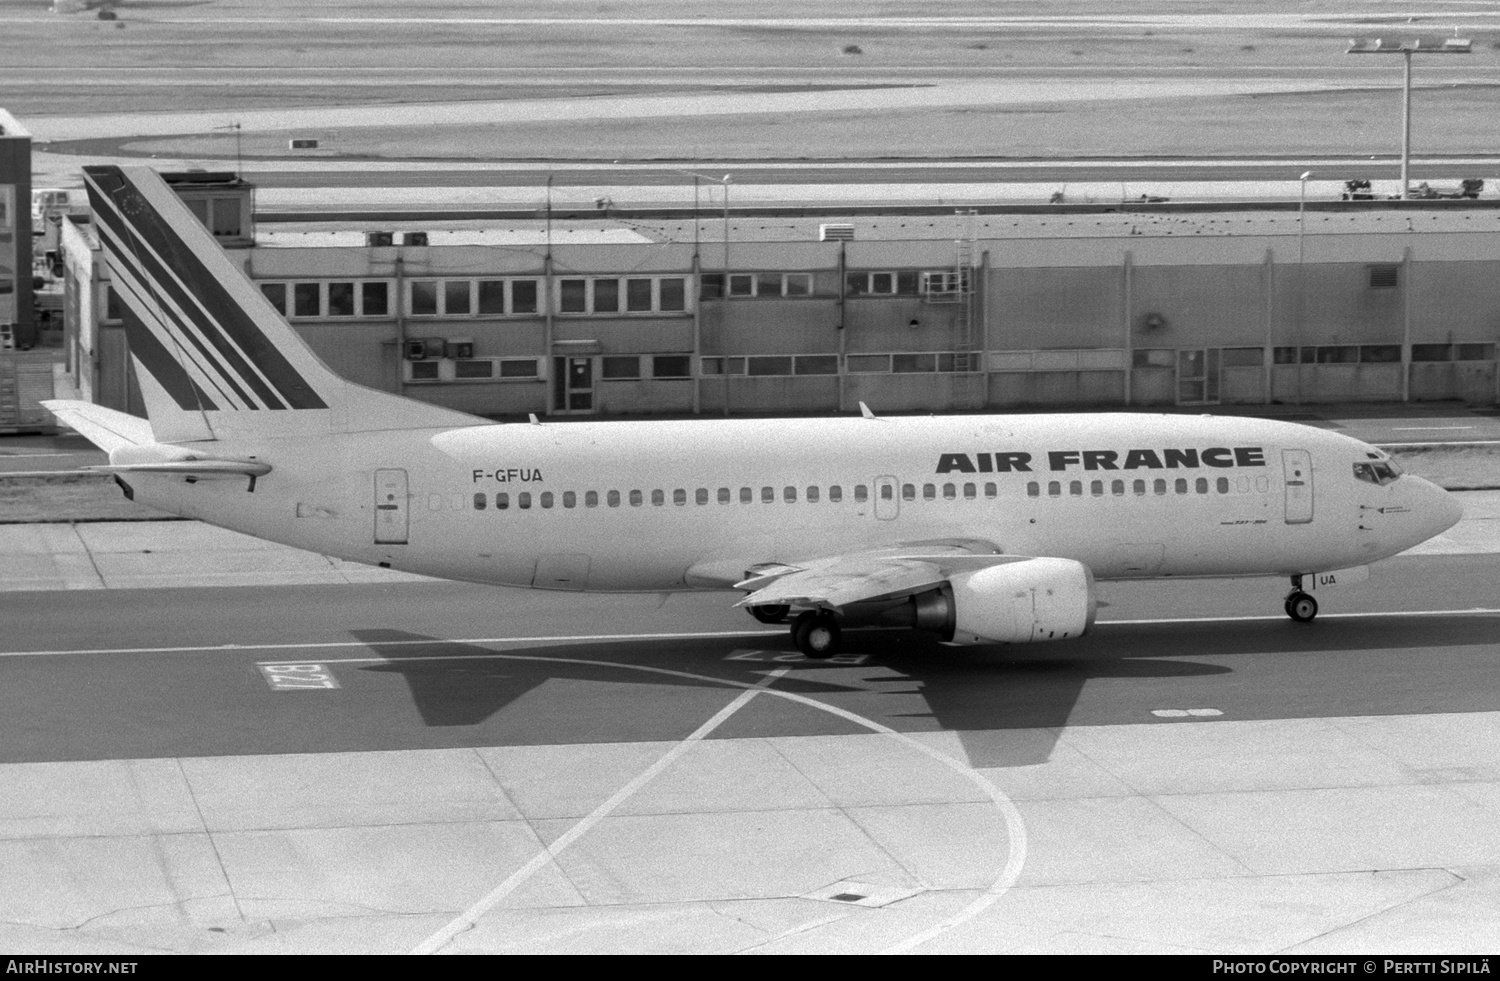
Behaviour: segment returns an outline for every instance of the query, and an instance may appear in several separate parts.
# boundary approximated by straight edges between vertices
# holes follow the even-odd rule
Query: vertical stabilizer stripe
[[[274,344],[250,314],[184,240],[172,221],[198,221],[179,201],[172,201],[172,218],[163,214],[119,167],[85,167],[85,173],[105,215],[103,220],[124,246],[114,249],[122,262],[136,261],[140,274],[161,293],[170,296],[180,321],[161,326],[191,341],[207,357],[202,340],[216,352],[210,363],[249,407],[322,409],[328,406],[302,374]]]
[[[127,306],[120,314],[125,329],[131,353],[167,392],[178,406],[185,411],[212,410],[218,408],[212,399],[195,383],[177,360]]]
[[[199,353],[185,346],[155,314],[158,305],[143,298],[143,287],[129,268],[117,266],[113,269],[113,286],[123,302],[122,316],[125,310],[132,314],[142,331],[149,335],[192,381],[197,389],[215,394],[220,408],[241,408],[244,402],[224,385],[218,373],[202,363]],[[136,338],[127,331],[127,337],[133,345]]]
[[[101,202],[94,215],[102,238],[117,269],[128,268],[142,284],[141,299],[158,312],[153,318],[175,337],[196,349],[201,359],[213,366],[224,387],[235,392],[238,401],[250,408],[259,408],[261,403],[273,408],[283,408],[284,404],[258,375],[242,354],[232,346],[222,332],[203,315],[197,304],[172,274],[113,209],[112,205]]]

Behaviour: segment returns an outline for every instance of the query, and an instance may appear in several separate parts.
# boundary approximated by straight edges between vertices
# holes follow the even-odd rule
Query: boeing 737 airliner
[[[1276,575],[1292,581],[1284,609],[1296,621],[1312,620],[1318,604],[1302,585],[1308,575],[1344,569],[1356,581],[1363,567],[1424,541],[1456,523],[1461,509],[1443,489],[1402,472],[1386,453],[1340,434],[1277,421],[1139,414],[862,418],[499,424],[355,385],[335,375],[309,349],[157,175],[141,168],[89,167],[85,172],[96,226],[119,298],[148,420],[80,402],[50,401],[54,413],[109,453],[109,467],[127,495],[154,507],[277,542],[390,569],[513,587],[602,591],[739,590],[749,611],[764,622],[790,621],[796,646],[810,658],[837,652],[842,625],[905,624],[961,645],[1079,637],[1094,622],[1096,579]]]

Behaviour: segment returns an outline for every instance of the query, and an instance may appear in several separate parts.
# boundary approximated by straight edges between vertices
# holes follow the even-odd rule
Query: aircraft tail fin
[[[199,220],[153,170],[138,167],[92,166],[83,169],[100,243],[107,258],[152,430],[158,442],[475,425],[476,417],[359,386],[342,379],[323,363],[225,253]]]

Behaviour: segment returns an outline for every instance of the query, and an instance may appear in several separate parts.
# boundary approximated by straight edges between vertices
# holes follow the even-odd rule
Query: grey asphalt
[[[1312,625],[1295,625],[1279,615],[1285,585],[1275,580],[1104,584],[1100,626],[1080,642],[1001,648],[947,648],[907,632],[857,631],[847,635],[851,664],[810,665],[796,656],[787,636],[753,623],[724,596],[582,597],[437,583],[379,585],[10,593],[0,598],[0,763],[678,740],[723,701],[725,688],[590,662],[638,665],[753,683],[778,664],[796,663],[799,674],[782,685],[905,732],[1002,730],[1148,723],[1162,706],[1214,705],[1229,721],[1500,710],[1500,616],[1466,610],[1500,608],[1500,554],[1401,557],[1375,566],[1369,582],[1323,598],[1324,616]],[[714,736],[841,735],[856,730],[834,717],[762,699]],[[272,691],[257,664],[328,661],[337,690]],[[591,635],[721,632],[738,636],[624,639]],[[1112,623],[1179,618],[1193,622]]]

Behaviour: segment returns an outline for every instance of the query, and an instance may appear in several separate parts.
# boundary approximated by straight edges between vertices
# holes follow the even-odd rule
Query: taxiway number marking
[[[263,663],[258,666],[270,689],[274,691],[336,689],[340,686],[330,669],[323,663],[301,662],[299,663]]]

